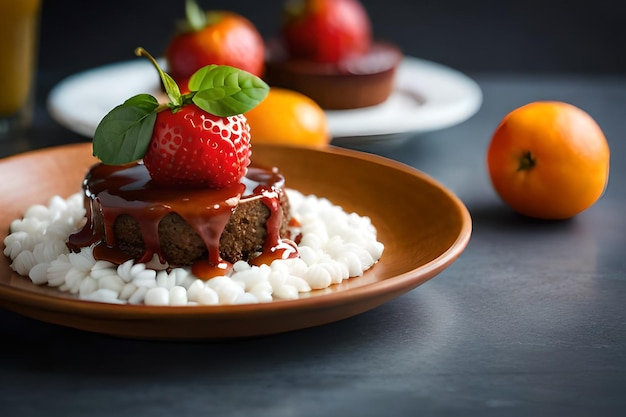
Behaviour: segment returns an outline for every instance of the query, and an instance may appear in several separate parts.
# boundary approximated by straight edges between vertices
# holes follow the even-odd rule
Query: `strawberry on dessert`
[[[391,43],[372,40],[371,22],[364,7],[358,0],[293,0],[285,3],[283,24],[278,37],[267,42],[266,79],[270,85],[296,90],[312,98],[324,109],[346,109],[370,106],[384,102],[392,92],[396,70],[402,58],[402,52]]]
[[[189,92],[183,94],[170,76],[160,69],[155,59],[139,47],[136,54],[147,56],[159,71],[169,102],[160,104],[152,95],[144,94],[134,96],[112,110],[101,120],[93,139],[93,152],[102,162],[92,167],[85,178],[83,187],[87,221],[82,229],[69,237],[68,246],[74,251],[93,246],[94,258],[120,264],[131,259],[146,263],[156,258],[163,267],[190,266],[196,276],[207,278],[227,271],[232,264],[240,260],[265,262],[297,256],[296,245],[286,236],[290,219],[289,205],[282,175],[274,168],[267,169],[250,166],[250,129],[243,113],[254,107],[266,97],[269,87],[258,77],[234,67],[213,65],[205,67],[194,73],[189,80]]]
[[[186,21],[182,22],[166,47],[165,56],[169,73],[180,86],[184,87],[185,83],[194,72],[203,67],[212,64],[233,66],[258,76],[262,76],[264,69],[264,62],[265,48],[263,39],[254,25],[246,18],[236,13],[229,11],[202,11],[194,0],[186,0]]]
[[[125,164],[141,159],[150,173],[152,180],[162,185],[176,185],[180,184],[220,188],[239,181],[245,174],[250,161],[250,131],[243,112],[250,110],[264,99],[269,89],[265,83],[256,76],[232,67],[212,65],[203,68],[193,74],[188,83],[190,91],[182,95],[178,86],[169,75],[161,70],[155,60],[139,47],[136,54],[148,56],[160,72],[170,102],[160,104],[152,95],[142,94],[131,98],[105,116],[95,132],[93,144],[94,154],[106,164]]]
[[[178,184],[204,186],[212,188],[222,188],[238,181],[246,174],[250,159],[250,132],[244,116],[240,114],[222,118],[206,112],[196,106],[186,106],[176,112],[166,111],[158,114],[149,146],[143,158],[144,163],[151,175],[152,180],[161,184]]]

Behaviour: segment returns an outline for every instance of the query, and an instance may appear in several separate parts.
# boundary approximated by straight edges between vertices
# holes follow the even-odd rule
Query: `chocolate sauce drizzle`
[[[200,237],[207,248],[207,259],[201,260],[192,265],[193,273],[202,278],[226,273],[230,265],[221,259],[219,245],[220,237],[237,205],[251,199],[260,199],[270,212],[266,225],[267,233],[262,253],[254,260],[254,264],[269,263],[275,259],[287,258],[297,256],[296,244],[286,239],[281,239],[279,231],[282,220],[282,210],[278,194],[284,183],[283,177],[275,170],[268,170],[256,167],[250,167],[246,176],[241,182],[222,189],[164,187],[151,181],[149,173],[141,162],[120,166],[97,164],[90,169],[82,184],[85,196],[86,222],[83,228],[70,236],[67,244],[71,251],[78,251],[83,247],[94,245],[94,257],[120,264],[132,258],[117,247],[114,226],[117,217],[124,214],[130,215],[138,222],[146,249],[136,262],[150,262],[156,254],[164,264],[165,259],[161,248],[158,231],[159,222],[168,214],[175,213],[185,220]]]

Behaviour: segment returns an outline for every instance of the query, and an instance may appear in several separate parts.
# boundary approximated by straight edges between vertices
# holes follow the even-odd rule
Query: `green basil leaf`
[[[212,101],[218,101],[235,94],[242,90],[237,86],[222,86],[220,87],[215,87],[211,89],[207,89],[199,91],[194,95],[196,96],[200,95],[203,100]]]
[[[101,121],[96,129],[93,139],[93,154],[106,164],[116,165],[129,163],[141,159],[145,154],[151,138],[157,114],[156,110],[159,104],[156,98],[148,94],[140,94],[129,99],[109,112]]]
[[[178,107],[183,106],[183,99],[179,87],[170,75],[163,71],[158,63],[154,57],[150,54],[142,47],[137,47],[135,50],[135,55],[145,57],[149,59],[157,70],[161,79],[162,84],[169,99],[173,106]]]
[[[195,94],[192,100],[201,109],[218,116],[231,116],[244,113],[250,110],[260,103],[268,95],[269,87],[262,79],[248,72],[229,66],[210,65],[202,68],[192,75],[189,81],[189,88]]]
[[[182,106],[182,98],[178,84],[176,83],[170,75],[163,71],[159,70],[163,85],[167,95],[171,103],[175,106]]]

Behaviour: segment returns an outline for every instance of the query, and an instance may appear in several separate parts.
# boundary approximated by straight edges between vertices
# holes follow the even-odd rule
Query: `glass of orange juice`
[[[39,25],[41,0],[0,0],[0,139],[8,138],[15,130],[25,126],[29,123],[32,117],[34,101],[34,82],[37,51],[39,40]]]

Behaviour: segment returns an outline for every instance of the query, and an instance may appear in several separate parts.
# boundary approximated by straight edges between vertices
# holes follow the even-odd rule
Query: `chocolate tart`
[[[359,108],[377,105],[387,100],[393,90],[395,74],[403,56],[399,48],[392,44],[383,42],[374,42],[368,52],[347,58],[337,63],[322,63],[300,58],[296,59],[288,57],[284,45],[277,41],[269,41],[267,47],[267,53],[265,80],[271,86],[286,88],[300,92],[316,101],[323,109],[334,110]]]

